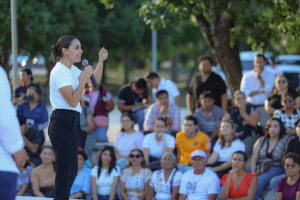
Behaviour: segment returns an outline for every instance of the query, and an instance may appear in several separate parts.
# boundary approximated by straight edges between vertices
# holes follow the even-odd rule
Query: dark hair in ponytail
[[[61,58],[63,56],[62,49],[62,48],[66,48],[66,50],[70,46],[72,41],[77,38],[71,35],[67,35],[60,37],[57,42],[56,45],[52,45],[51,49],[53,57],[53,61],[55,64],[57,57]]]

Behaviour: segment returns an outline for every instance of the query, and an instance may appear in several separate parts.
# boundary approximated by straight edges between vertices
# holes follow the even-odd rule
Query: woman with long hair
[[[54,156],[54,152],[52,147],[44,147],[41,152],[40,156],[42,161],[42,164],[37,167],[32,171],[31,176],[31,181],[33,193],[35,197],[53,197],[54,193],[54,187],[56,174],[55,169]]]
[[[151,176],[151,171],[147,168],[146,167],[146,163],[145,161],[143,152],[139,149],[132,149],[129,155],[129,161],[127,166],[128,167],[123,170],[120,180],[121,178],[121,186],[120,190],[121,196],[123,200],[144,200],[148,191],[148,187]]]
[[[77,153],[79,136],[81,132],[80,123],[80,119],[81,107],[79,103],[85,87],[86,83],[91,83],[92,74],[94,82],[101,82],[104,60],[106,60],[108,56],[107,50],[103,47],[99,52],[99,56],[98,65],[94,71],[91,65],[85,64],[84,72],[80,70],[73,64],[80,62],[83,53],[80,41],[75,37],[71,35],[65,35],[58,39],[57,43],[52,48],[53,61],[57,63],[51,71],[49,83],[50,87],[50,102],[52,106],[52,113],[48,130],[49,137],[55,151],[56,167],[55,193],[54,200],[68,200],[69,198],[70,190],[78,171],[78,155]],[[61,58],[56,62],[57,57]]]
[[[166,152],[162,157],[161,162],[162,169],[153,172],[150,183],[149,184],[149,190],[147,193],[147,200],[151,200],[155,197],[155,200],[177,200],[179,195],[179,188],[181,181],[182,173],[176,168],[177,160],[174,154],[170,152]]]
[[[290,137],[288,134],[285,134],[285,128],[281,120],[277,118],[270,118],[267,122],[266,131],[265,136],[260,137],[256,142],[254,146],[250,165],[252,173],[258,173],[258,185],[255,197],[256,200],[261,196],[263,192],[268,186],[272,178],[284,173],[284,170],[280,162],[286,152],[286,144]]]
[[[111,146],[104,146],[100,153],[98,163],[98,165],[93,168],[91,172],[91,174],[92,196],[93,200],[119,200],[119,197],[117,193],[117,190],[120,174],[121,173],[119,168],[116,164],[116,157],[114,152],[114,148]]]
[[[120,133],[117,136],[116,140],[114,144],[114,148],[117,159],[117,164],[120,168],[122,170],[124,169],[128,160],[130,152],[133,149],[138,149],[142,150],[142,142],[144,138],[144,135],[140,132],[133,129],[135,122],[134,117],[129,113],[124,113],[122,114],[121,119],[121,124],[122,128]]]
[[[207,167],[208,167],[217,174],[220,179],[222,176],[230,171],[232,163],[232,154],[237,151],[245,151],[245,146],[243,142],[235,136],[235,129],[234,125],[232,121],[222,121],[220,125],[219,135],[219,139],[218,140],[213,148],[213,152],[211,156],[209,158],[207,163]]]
[[[295,153],[288,153],[288,154],[284,156],[282,160],[282,164],[285,169],[286,174],[287,176],[281,179],[278,184],[276,193],[275,198],[275,200],[283,200],[287,199],[296,200],[300,200],[300,172],[299,174],[300,166],[300,156]]]
[[[247,160],[247,155],[245,152],[241,151],[237,151],[233,153],[232,160],[232,168],[229,172],[229,173],[224,175],[221,179],[222,190],[220,194],[221,199],[228,200],[243,198],[248,199],[254,199],[254,197],[257,187],[257,179],[256,175],[252,174],[253,173],[246,172]]]
[[[40,132],[42,140],[41,145],[43,144],[45,140],[44,129],[47,127],[48,123],[48,112],[46,106],[40,102],[41,94],[41,88],[35,85],[32,85],[28,87],[26,91],[26,95],[27,101],[22,104],[17,105],[17,114],[22,115],[27,119],[26,123],[30,125],[30,127],[37,129]]]
[[[73,184],[71,188],[70,195],[69,199],[85,199],[87,194],[91,193],[90,192],[91,174],[91,170],[88,168],[84,166],[84,162],[87,160],[87,156],[82,148],[79,148],[78,151],[78,173]]]
[[[252,152],[252,148],[255,142],[258,138],[259,137],[258,130],[259,113],[256,111],[254,109],[246,100],[246,96],[242,91],[238,90],[234,92],[233,96],[232,105],[233,105],[229,110],[228,108],[228,113],[224,114],[223,119],[225,121],[227,121],[232,120],[233,122],[236,126],[236,136],[245,143],[246,150],[247,155],[249,158]]]
[[[145,157],[145,161],[151,170],[154,171],[160,169],[161,169],[160,162],[162,155],[166,152],[173,152],[175,148],[175,138],[171,135],[166,133],[167,126],[167,122],[165,118],[159,117],[154,122],[154,130],[155,132],[147,134],[144,138],[143,145],[143,152]]]
[[[265,110],[272,115],[273,115],[275,111],[282,108],[281,100],[281,96],[289,91],[289,87],[288,89],[289,83],[287,79],[284,75],[278,75],[275,80],[275,87],[272,93],[269,94],[268,98],[265,102]],[[296,93],[295,91],[294,93]]]

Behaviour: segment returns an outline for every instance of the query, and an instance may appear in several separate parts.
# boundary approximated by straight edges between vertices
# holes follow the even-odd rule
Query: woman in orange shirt
[[[256,174],[254,174],[246,172],[245,168],[247,164],[247,154],[241,151],[236,151],[238,152],[233,153],[232,164],[232,169],[229,173],[224,175],[221,180],[222,190],[220,195],[222,200],[230,200],[234,199],[237,200],[243,197],[249,197],[246,199],[254,199],[257,187],[257,179]]]

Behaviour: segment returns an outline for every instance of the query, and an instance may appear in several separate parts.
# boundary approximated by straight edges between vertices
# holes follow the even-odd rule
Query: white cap
[[[198,156],[201,157],[207,158],[206,157],[206,153],[204,151],[200,150],[196,150],[192,152],[190,156],[191,159]]]

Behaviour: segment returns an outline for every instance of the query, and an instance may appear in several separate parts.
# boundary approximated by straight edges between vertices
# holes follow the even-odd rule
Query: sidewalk
[[[109,127],[107,135],[108,133],[109,142],[112,142],[112,144],[115,140],[117,135],[121,129],[120,119],[121,115],[121,112],[118,110],[117,105],[115,102],[115,109],[111,112],[109,114]],[[181,122],[183,122],[183,118],[188,115],[188,112],[186,108],[182,108],[181,106],[180,110],[181,116]],[[48,135],[48,130],[46,127],[45,132],[45,141],[48,142],[50,141]],[[51,106],[49,105],[48,104],[47,108],[49,116],[49,120],[52,112],[51,110]],[[134,128],[136,130],[138,130],[138,126],[136,124]],[[147,109],[146,108],[145,111],[145,115],[147,111]],[[180,126],[183,127],[183,126],[184,125]]]

